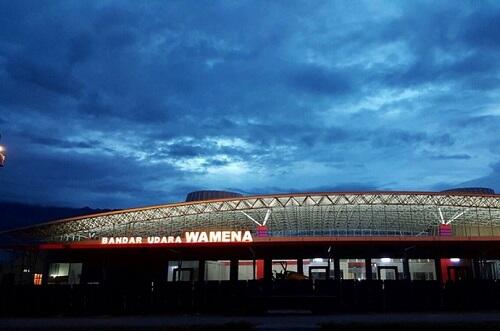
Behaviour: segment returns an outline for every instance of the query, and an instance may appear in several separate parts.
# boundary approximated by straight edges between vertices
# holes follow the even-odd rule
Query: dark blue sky
[[[0,1],[0,131],[8,151],[8,163],[0,172],[0,200],[56,205],[120,208],[182,200],[188,191],[205,188],[235,190],[245,193],[266,193],[311,190],[434,190],[465,185],[482,185],[500,191],[500,9],[499,1],[322,2],[318,1],[61,1]]]

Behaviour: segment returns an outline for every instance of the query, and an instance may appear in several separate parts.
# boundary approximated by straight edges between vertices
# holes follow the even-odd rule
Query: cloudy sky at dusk
[[[0,200],[75,207],[122,208],[183,200],[187,192],[198,189],[236,190],[244,194],[336,190],[438,190],[458,186],[488,186],[500,192],[500,2],[492,1],[323,2],[317,1],[63,1],[1,1],[0,6],[0,134],[9,154],[5,168],[0,169]]]

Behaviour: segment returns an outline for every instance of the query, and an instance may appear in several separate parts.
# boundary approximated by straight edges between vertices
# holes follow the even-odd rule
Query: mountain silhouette
[[[46,206],[37,205],[14,202],[0,202],[0,231],[12,229],[61,219],[66,218],[103,212],[112,211],[108,209],[93,209],[89,207],[77,208],[66,207]]]

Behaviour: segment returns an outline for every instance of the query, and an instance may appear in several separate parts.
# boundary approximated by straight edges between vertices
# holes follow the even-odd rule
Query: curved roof
[[[466,193],[447,192],[318,192],[235,197],[213,200],[176,203],[115,211],[66,219],[12,231],[9,235],[28,237],[43,242],[76,241],[95,239],[105,236],[127,236],[176,235],[188,230],[238,230],[247,229],[253,231],[267,219],[267,226],[271,235],[290,236],[337,236],[348,235],[363,236],[392,235],[401,236],[436,235],[439,224],[449,222],[461,230],[455,234],[467,236],[476,235],[500,236],[500,195],[482,195]]]

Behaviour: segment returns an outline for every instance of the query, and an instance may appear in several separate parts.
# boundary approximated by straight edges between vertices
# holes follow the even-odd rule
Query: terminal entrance
[[[328,275],[329,270],[328,267],[322,266],[315,266],[313,267],[309,267],[309,279],[314,280],[325,280],[329,278],[329,273]]]
[[[468,280],[472,278],[471,275],[471,271],[469,267],[463,266],[448,266],[447,270],[448,276],[448,280],[453,282],[462,281]]]
[[[379,280],[397,280],[399,279],[398,268],[397,266],[378,266],[377,269],[377,275]]]
[[[173,280],[174,282],[179,281],[193,281],[194,268],[175,268],[173,271]]]

